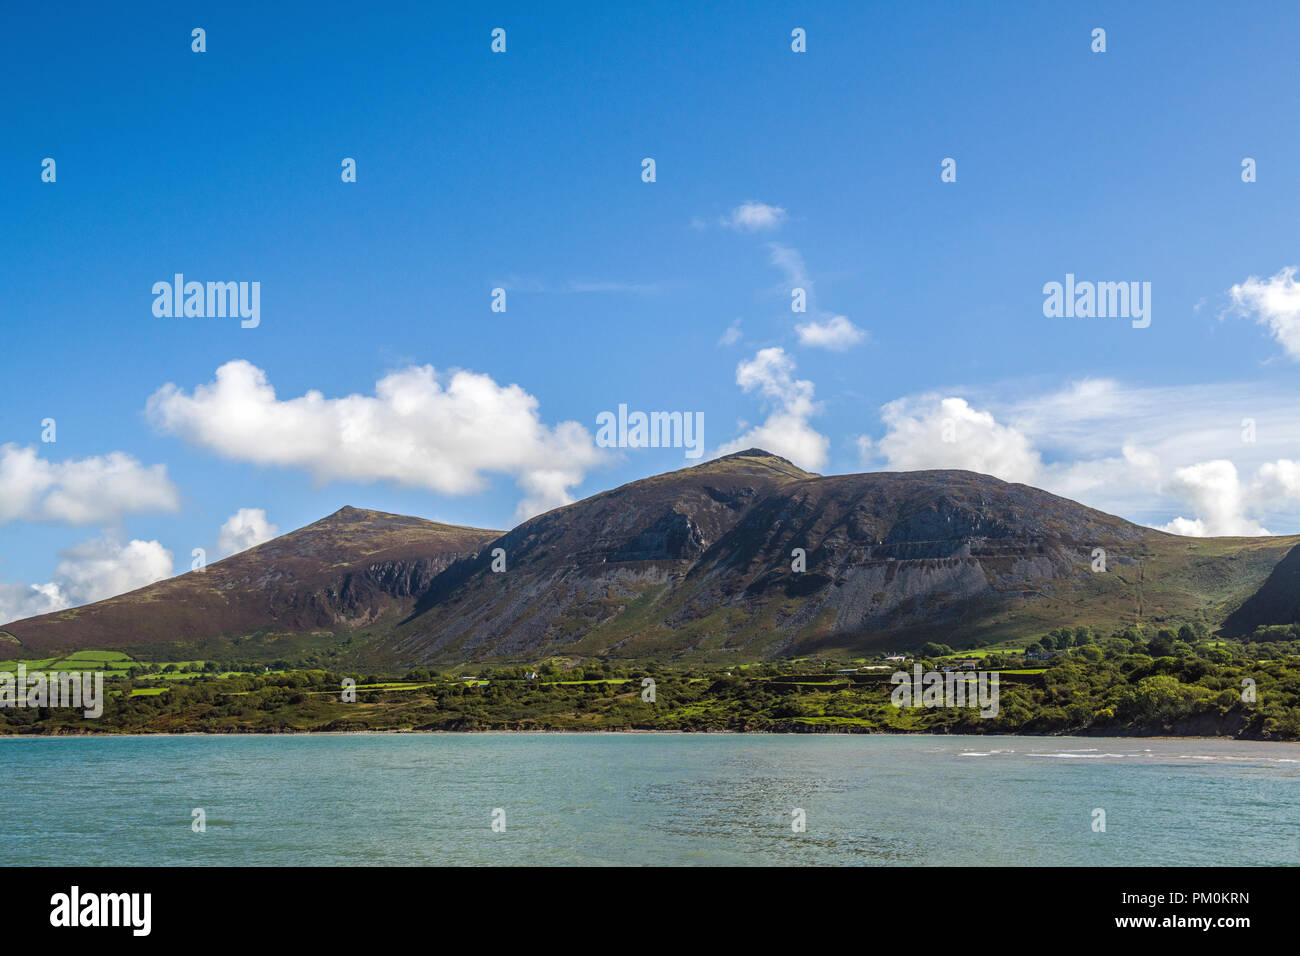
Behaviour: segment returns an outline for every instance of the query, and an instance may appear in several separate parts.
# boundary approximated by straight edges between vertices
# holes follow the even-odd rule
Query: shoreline
[[[521,736],[541,735],[556,736],[604,736],[623,735],[773,737],[873,737],[981,740],[1016,739],[1049,741],[1062,740],[1098,741],[1106,740],[1215,741],[1244,744],[1260,744],[1280,746],[1300,746],[1300,740],[1278,740],[1221,736],[1151,734],[1098,735],[1058,734],[992,733],[970,734],[913,732],[907,733],[890,732],[884,733],[712,730],[704,731],[655,730],[477,730],[469,731],[421,730],[280,731],[241,731],[225,733],[204,732],[120,733],[0,734],[0,741],[36,739],[118,739],[276,737],[418,736],[427,735],[450,736],[481,736],[488,735]]]

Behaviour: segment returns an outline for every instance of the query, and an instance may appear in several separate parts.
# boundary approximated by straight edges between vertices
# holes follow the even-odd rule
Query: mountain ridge
[[[1274,607],[1277,599],[1255,598],[1300,538],[1189,539],[1144,527],[1027,485],[956,469],[821,476],[753,448],[630,482],[533,517],[503,533],[347,506],[302,528],[196,571],[91,605],[4,625],[20,646],[0,644],[0,655],[75,647],[130,648],[148,654],[172,647],[290,653],[312,643],[374,663],[451,664],[487,659],[526,660],[554,655],[736,659],[910,646],[929,639],[964,647],[1040,634],[1061,625],[1114,628],[1138,621],[1198,621],[1217,628],[1245,606]],[[1097,553],[1104,553],[1105,573],[1093,571]]]
[[[147,655],[154,646],[176,644],[213,655],[224,641],[243,639],[255,634],[295,633],[362,626],[406,608],[453,559],[495,539],[501,532],[438,523],[414,517],[345,506],[319,520],[201,568],[94,603],[12,622],[3,626],[28,651],[44,652],[78,648],[127,649]],[[15,645],[0,644],[0,654],[17,657]]]

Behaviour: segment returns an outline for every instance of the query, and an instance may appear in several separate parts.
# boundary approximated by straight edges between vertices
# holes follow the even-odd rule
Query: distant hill
[[[92,605],[4,626],[21,644],[0,643],[0,655],[17,656],[73,647],[122,648],[155,655],[290,656],[310,646],[380,666],[536,659],[556,655],[737,661],[813,653],[905,649],[931,639],[959,647],[1037,637],[1059,626],[1089,625],[1104,633],[1127,624],[1201,621],[1210,627],[1287,613],[1299,537],[1189,539],[1146,528],[1031,487],[964,471],[897,472],[821,477],[758,448],[638,481],[535,517],[505,534],[350,508],[210,567]],[[1092,571],[1094,550],[1105,551],[1106,573]],[[792,570],[795,548],[803,551],[806,570]],[[504,551],[505,571],[492,570],[496,550]]]
[[[194,571],[89,605],[5,624],[4,629],[22,644],[0,643],[0,656],[34,656],[76,648],[127,649],[147,656],[184,648],[199,658],[235,653],[247,657],[283,656],[313,636],[328,644],[333,635],[407,615],[438,573],[454,561],[499,536],[500,532],[447,525],[416,518],[346,507],[317,522]]]

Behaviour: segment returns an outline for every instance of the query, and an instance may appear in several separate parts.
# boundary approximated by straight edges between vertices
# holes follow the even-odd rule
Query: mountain
[[[305,644],[331,644],[339,633],[406,616],[437,575],[456,560],[498,537],[501,532],[440,524],[422,519],[346,507],[326,518],[205,567],[98,603],[14,622],[3,628],[21,644],[0,643],[0,656],[31,656],[77,648],[119,649],[149,655],[186,649],[197,657],[218,656],[239,647],[239,657],[289,653]]]
[[[1186,538],[1146,528],[1023,484],[955,470],[818,476],[757,448],[695,466],[633,482],[538,516],[503,534],[350,508],[205,569],[85,607],[5,625],[21,645],[0,644],[12,656],[74,647],[121,648],[148,656],[295,658],[309,652],[379,666],[498,660],[531,661],[554,655],[734,661],[816,653],[906,649],[933,639],[959,648],[1039,636],[1057,627],[1087,625],[1103,633],[1135,622],[1220,624],[1281,614],[1300,560],[1300,537]]]
[[[1222,632],[1229,637],[1243,637],[1248,635],[1257,627],[1263,625],[1292,624],[1300,621],[1300,545],[1289,551],[1273,569],[1259,590],[1228,616],[1223,625]]]
[[[436,663],[487,658],[525,660],[556,654],[735,660],[823,652],[913,647],[929,639],[964,647],[998,640],[1036,636],[1063,625],[1110,629],[1141,620],[1204,621],[1212,627],[1254,593],[1297,538],[1191,539],[1146,528],[1031,487],[959,470],[817,477],[757,448],[692,467],[626,485],[529,520],[475,556],[456,561],[421,598],[414,615],[366,651],[403,662]],[[492,571],[492,549],[504,550],[505,572]],[[1093,572],[1094,550],[1105,550],[1106,573]],[[796,547],[806,553],[805,571],[792,570]]]
[[[530,657],[547,648],[565,646],[597,624],[621,617],[641,596],[672,589],[698,559],[761,501],[784,486],[813,476],[781,458],[753,449],[688,469],[637,481],[534,518],[517,527],[474,557],[460,560],[437,579],[419,603],[415,616],[374,649],[404,661],[453,657],[508,656]],[[505,552],[506,572],[491,569],[495,549]]]

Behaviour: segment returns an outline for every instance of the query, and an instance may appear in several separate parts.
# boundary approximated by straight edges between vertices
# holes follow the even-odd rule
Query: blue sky
[[[1196,534],[1300,533],[1300,428],[1295,419],[1300,300],[1294,284],[1300,136],[1292,121],[1295,6],[1257,4],[1244,13],[1210,4],[673,4],[495,4],[478,10],[310,5],[135,4],[125,13],[56,4],[6,13],[0,48],[6,76],[0,264],[6,400],[0,408],[0,617],[91,599],[189,565],[193,547],[220,558],[219,529],[243,508],[228,543],[302,526],[346,504],[502,529],[532,511],[691,462],[680,449],[595,449],[596,415],[616,408],[702,412],[707,455],[759,443],[821,473],[963,466],[1038,485],[1140,522]],[[193,280],[260,282],[260,325],[244,330],[237,319],[155,317],[151,287],[179,272]],[[1151,283],[1151,320],[1045,317],[1043,285],[1070,274],[1088,280]],[[808,312],[790,311],[794,286],[809,289]],[[226,365],[232,377],[220,394],[202,392]],[[357,182],[340,181],[344,157],[357,160]],[[506,29],[506,53],[489,50],[494,27]],[[206,53],[191,51],[192,28],[206,29]],[[807,53],[791,51],[793,28],[806,30]],[[956,159],[956,182],[940,182],[944,158]],[[490,310],[495,287],[507,289],[507,311]],[[642,182],[642,158],[655,158],[656,182]],[[1257,182],[1242,182],[1244,157],[1257,161]],[[45,418],[56,420],[56,442],[41,441]],[[56,160],[56,181],[42,182],[44,158]],[[1096,27],[1106,29],[1106,52],[1091,50]]]

